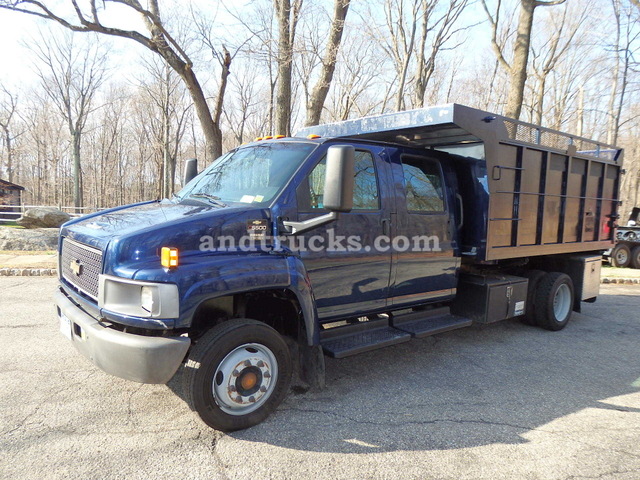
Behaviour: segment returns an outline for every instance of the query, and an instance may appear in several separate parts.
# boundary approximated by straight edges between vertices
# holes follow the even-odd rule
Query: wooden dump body
[[[475,178],[488,189],[487,199],[466,198],[464,203],[477,210],[466,209],[464,228],[474,228],[466,237],[476,238],[463,254],[472,256],[478,261],[504,259],[575,252],[607,250],[615,243],[613,224],[617,215],[622,158],[622,149],[612,146],[456,104],[440,106],[377,116],[306,128],[297,135],[316,134],[320,136],[359,140],[418,148],[451,151],[450,146],[475,146],[481,153],[473,159],[481,166],[484,178]],[[468,221],[470,215],[482,219],[480,224]],[[455,162],[464,157],[453,155],[449,159]]]

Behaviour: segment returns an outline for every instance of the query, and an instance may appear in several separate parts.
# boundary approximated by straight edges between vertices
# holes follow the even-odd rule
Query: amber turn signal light
[[[178,266],[178,249],[176,248],[162,247],[161,252],[161,266],[168,268],[174,268]]]

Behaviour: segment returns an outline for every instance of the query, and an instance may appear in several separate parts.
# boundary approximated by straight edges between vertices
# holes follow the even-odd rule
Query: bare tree
[[[242,144],[251,133],[251,128],[250,123],[252,119],[259,116],[261,99],[260,98],[259,86],[252,77],[252,69],[250,65],[246,65],[241,67],[240,73],[231,77],[230,86],[230,95],[229,100],[232,108],[226,108],[223,113],[226,121],[234,135],[235,143]],[[260,123],[259,131],[264,131],[264,124],[268,124],[268,112]]]
[[[380,39],[382,48],[393,61],[396,72],[396,78],[398,82],[395,103],[395,110],[399,111],[404,109],[405,86],[408,80],[410,64],[414,53],[422,0],[385,0],[383,5],[386,33],[373,32],[372,37]]]
[[[569,10],[569,5],[565,4],[562,9],[551,9],[555,14],[556,10],[559,15],[550,14],[548,20],[545,24],[545,30],[549,31],[549,36],[542,43],[538,49],[534,44],[531,49],[532,57],[532,69],[536,80],[534,101],[532,103],[532,108],[534,112],[533,123],[542,124],[544,111],[544,102],[546,93],[548,76],[556,67],[558,63],[569,50],[579,46],[579,37],[583,27],[591,12],[589,8],[580,7],[573,10]]]
[[[184,82],[190,94],[207,143],[207,149],[212,158],[220,156],[222,152],[221,140],[222,136],[219,125],[212,116],[204,92],[193,68],[193,61],[172,35],[167,31],[165,22],[161,18],[158,0],[147,0],[148,8],[144,8],[138,0],[105,0],[101,2],[89,0],[89,12],[84,11],[75,0],[70,0],[76,16],[75,23],[54,12],[42,2],[37,0],[0,0],[0,8],[28,14],[51,20],[75,32],[94,32],[129,39],[142,45],[165,60]],[[147,35],[137,31],[105,26],[100,19],[101,9],[108,3],[120,4],[141,15],[147,30]]]
[[[418,107],[423,107],[425,103],[425,92],[436,69],[436,61],[438,56],[453,36],[470,26],[455,28],[462,14],[469,2],[468,0],[450,0],[441,13],[437,11],[440,4],[439,0],[422,0],[421,13],[420,11],[421,21],[419,39],[419,45],[417,51],[417,62],[414,77],[414,97],[413,106]],[[462,44],[458,44],[447,47],[454,50]]]
[[[275,134],[290,135],[291,131],[292,95],[292,73],[293,49],[298,21],[304,0],[282,0],[274,0],[274,5],[278,27],[278,52],[277,56],[278,74],[275,114]]]
[[[266,69],[267,77],[264,81],[269,87],[267,118],[266,125],[262,125],[261,132],[275,133],[276,101],[276,89],[278,81],[278,42],[274,30],[275,14],[272,0],[265,0],[251,2],[252,10],[248,16],[244,7],[241,11],[234,11],[228,10],[228,13],[250,33],[247,45],[243,48],[244,60],[251,64],[250,68],[262,71],[262,66]]]
[[[502,0],[498,0],[495,14],[491,13],[487,4],[487,0],[481,0],[482,4],[492,29],[492,46],[500,64],[509,74],[509,90],[505,112],[506,116],[518,119],[521,113],[524,95],[525,85],[528,73],[528,67],[534,12],[537,7],[558,5],[563,3],[567,0],[520,0],[520,10],[516,38],[514,44],[511,64],[507,61],[504,44],[498,43],[499,19]]]
[[[329,98],[329,118],[335,121],[346,120],[354,115],[363,116],[370,115],[378,108],[382,101],[374,91],[380,80],[379,72],[384,70],[384,64],[386,60],[383,55],[378,54],[377,46],[370,36],[358,34],[359,28],[354,28],[345,38],[339,54],[340,61],[338,62],[332,91]]]
[[[351,0],[335,0],[333,18],[324,56],[320,76],[314,87],[307,105],[307,117],[305,123],[306,126],[316,125],[319,123],[326,99],[334,74],[346,18]]]
[[[4,86],[1,86],[2,92],[2,99],[0,99],[0,128],[2,131],[2,141],[6,150],[7,159],[6,162],[6,173],[9,182],[13,182],[14,172],[13,173],[14,151],[14,147],[13,142],[17,136],[13,130],[14,122],[17,106],[17,96],[8,91]]]
[[[73,199],[73,163],[68,154],[70,147],[67,135],[64,131],[68,129],[64,121],[57,112],[57,107],[45,96],[41,95],[40,88],[34,86],[32,90],[26,90],[24,97],[25,101],[21,102],[19,114],[24,125],[24,136],[20,138],[22,154],[20,164],[15,166],[14,176],[20,184],[26,187],[24,203],[52,203],[58,205],[68,205]]]
[[[70,32],[60,36],[40,34],[40,38],[32,42],[29,47],[37,57],[39,63],[35,65],[36,72],[41,81],[42,90],[55,105],[59,113],[66,122],[71,139],[72,149],[74,184],[74,207],[83,207],[83,196],[81,154],[82,136],[86,126],[88,117],[93,112],[96,93],[106,78],[106,54],[104,49],[98,47],[95,41],[79,48],[74,42],[73,36]]]
[[[153,108],[149,119],[160,154],[160,176],[161,180],[158,191],[160,197],[167,198],[174,192],[177,157],[179,145],[185,132],[187,113],[191,106],[185,100],[185,94],[183,86],[176,74],[163,59],[153,59],[157,61],[143,61],[147,75],[141,85],[142,90]]]
[[[629,87],[629,76],[633,67],[633,55],[637,48],[637,43],[640,39],[640,33],[637,28],[638,13],[633,11],[631,5],[625,6],[621,0],[611,0],[615,22],[615,40],[612,46],[615,56],[615,60],[608,106],[608,117],[607,142],[611,144],[617,143],[622,117],[622,110],[626,100],[627,91]]]

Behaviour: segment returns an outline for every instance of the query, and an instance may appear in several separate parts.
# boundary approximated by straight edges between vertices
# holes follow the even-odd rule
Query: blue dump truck
[[[228,152],[195,176],[191,163],[184,188],[172,198],[119,207],[70,221],[61,228],[59,248],[59,285],[55,297],[61,331],[84,357],[109,374],[142,383],[167,383],[179,371],[187,402],[210,427],[225,431],[247,428],[264,420],[284,400],[294,377],[304,389],[324,385],[324,355],[339,358],[467,326],[515,318],[551,331],[561,330],[584,302],[594,302],[598,294],[602,253],[614,246],[622,159],[621,149],[460,105],[453,104],[305,128],[295,138],[265,137]]]

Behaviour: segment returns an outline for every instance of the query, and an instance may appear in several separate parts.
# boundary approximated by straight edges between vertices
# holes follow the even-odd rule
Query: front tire
[[[629,247],[625,244],[620,243],[615,246],[610,256],[611,260],[611,264],[615,267],[624,268],[628,267],[631,262],[631,253]]]
[[[273,412],[287,395],[292,375],[292,364],[289,348],[279,333],[266,324],[250,319],[235,319],[217,325],[201,337],[191,350],[185,370],[184,381],[185,396],[191,409],[196,411],[203,421],[212,428],[223,431],[233,431],[251,427],[263,421]]]
[[[535,316],[537,325],[548,330],[555,331],[563,329],[568,323],[572,313],[574,298],[574,287],[571,279],[568,275],[558,272],[551,272],[541,279],[538,285],[536,293],[536,299]]]

